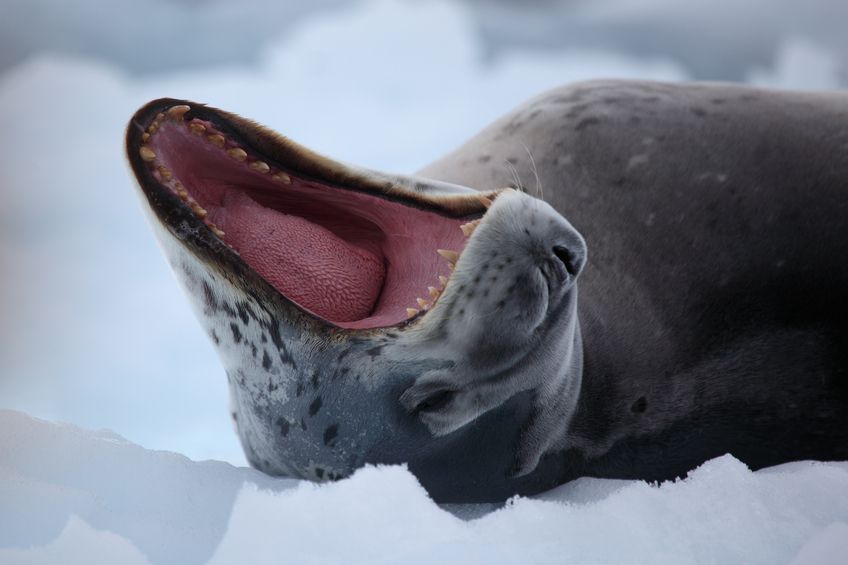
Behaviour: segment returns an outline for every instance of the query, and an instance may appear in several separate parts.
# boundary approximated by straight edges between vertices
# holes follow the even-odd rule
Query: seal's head
[[[541,455],[558,446],[577,402],[582,364],[575,282],[586,260],[586,247],[580,235],[549,205],[511,188],[480,193],[464,187],[418,178],[387,175],[336,163],[238,116],[186,101],[163,99],[151,102],[133,116],[126,135],[129,160],[153,215],[153,224],[227,369],[237,429],[251,463],[264,471],[321,480],[342,477],[367,462],[407,462],[435,497],[445,500],[491,499],[548,486],[534,477]]]

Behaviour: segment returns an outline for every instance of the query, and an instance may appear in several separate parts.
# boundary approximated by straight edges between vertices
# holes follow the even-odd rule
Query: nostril
[[[435,411],[440,409],[447,405],[452,399],[456,391],[448,390],[443,390],[437,392],[425,399],[418,405],[417,409],[421,411]]]
[[[564,246],[553,246],[553,253],[564,265],[568,273],[572,276],[576,276],[577,272],[577,258],[574,253]]]

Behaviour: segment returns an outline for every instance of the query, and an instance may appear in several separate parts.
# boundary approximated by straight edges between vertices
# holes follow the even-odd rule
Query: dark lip
[[[274,304],[289,316],[311,325],[312,329],[357,336],[372,335],[376,332],[402,328],[421,316],[394,325],[360,329],[342,328],[302,308],[279,292],[240,258],[238,254],[208,228],[173,192],[158,181],[139,153],[144,134],[157,115],[174,106],[186,105],[191,108],[184,116],[185,120],[196,118],[212,123],[220,131],[270,162],[281,165],[306,179],[331,183],[339,189],[364,192],[414,208],[422,209],[455,219],[473,220],[483,218],[486,211],[477,201],[476,196],[453,199],[468,210],[451,210],[425,195],[415,193],[388,180],[369,179],[366,174],[352,171],[344,175],[345,166],[292,143],[293,149],[282,146],[284,138],[260,125],[249,122],[257,131],[240,128],[238,123],[243,117],[188,100],[161,98],[147,103],[134,114],[126,129],[125,148],[131,169],[156,216],[171,234],[188,246],[191,252],[208,266],[220,272],[232,284],[249,294],[261,294],[261,303]],[[326,175],[327,169],[321,167],[328,163],[336,166],[343,173]],[[279,151],[285,156],[292,157],[291,161],[280,159]],[[491,198],[496,198],[496,191],[485,193]]]

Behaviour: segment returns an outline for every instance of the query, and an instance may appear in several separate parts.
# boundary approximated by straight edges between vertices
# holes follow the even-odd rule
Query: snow
[[[226,377],[152,238],[122,154],[123,127],[134,110],[152,97],[173,96],[206,102],[261,121],[308,146],[342,160],[385,170],[411,172],[444,153],[520,102],[556,85],[588,78],[635,77],[669,80],[741,77],[752,83],[790,88],[845,88],[848,59],[839,1],[821,0],[780,10],[761,0],[750,4],[627,0],[560,3],[568,9],[510,11],[507,3],[387,0],[298,2],[258,0],[238,6],[215,0],[152,0],[144,6],[130,0],[67,3],[61,0],[8,0],[0,18],[0,372],[0,406],[90,429],[117,429],[123,436],[41,421],[19,412],[0,412],[0,563],[230,563],[250,554],[256,563],[395,562],[529,563],[570,562],[843,563],[848,550],[847,464],[796,463],[754,473],[728,456],[707,463],[686,480],[662,485],[582,479],[532,499],[517,499],[504,506],[435,506],[410,474],[400,467],[364,469],[351,479],[323,486],[273,479],[242,467],[244,458],[227,416]],[[231,34],[253,22],[255,34]],[[733,9],[732,25],[715,23]]]
[[[583,478],[533,498],[513,498],[502,506],[489,505],[440,507],[432,502],[413,475],[401,466],[365,467],[349,479],[323,485],[267,477],[251,469],[211,461],[195,462],[177,454],[143,449],[110,432],[96,432],[35,419],[20,412],[0,410],[0,564],[74,563],[185,564],[275,563],[418,564],[611,563],[634,562],[667,563],[836,564],[848,551],[848,462],[821,463],[797,462],[753,473],[729,455],[708,461],[684,479],[657,485],[644,482]]]

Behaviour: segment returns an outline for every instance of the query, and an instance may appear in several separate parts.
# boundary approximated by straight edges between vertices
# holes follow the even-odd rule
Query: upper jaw
[[[177,173],[180,157],[167,153],[162,132],[180,131],[193,136],[209,151],[218,151],[229,166],[241,165],[247,173],[283,192],[291,189],[292,182],[319,183],[401,205],[453,221],[461,232],[473,231],[497,192],[486,193],[483,197],[471,189],[429,180],[387,175],[344,165],[317,154],[269,130],[232,114],[184,100],[160,99],[147,104],[134,115],[127,128],[126,145],[130,165],[157,220],[192,253],[211,268],[222,272],[231,283],[251,292],[259,290],[286,308],[299,310],[300,317],[310,318],[319,325],[336,331],[344,328],[290,301],[253,269],[226,241],[226,237],[204,206],[194,198]],[[419,307],[413,300],[408,306],[422,311],[391,326],[418,322],[439,296],[427,296],[427,286],[423,289],[425,306]],[[450,254],[443,254],[450,264]],[[361,328],[347,328],[355,333]]]

